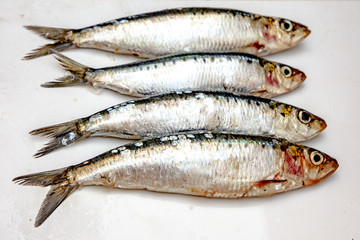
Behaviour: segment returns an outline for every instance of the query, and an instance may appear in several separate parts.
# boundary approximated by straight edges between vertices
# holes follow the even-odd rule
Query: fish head
[[[307,27],[301,24],[287,19],[268,17],[263,17],[260,22],[260,41],[266,48],[262,50],[267,54],[269,54],[285,50],[291,48],[295,46],[308,36],[311,32]]]
[[[284,156],[284,173],[287,179],[291,179],[295,182],[300,186],[312,185],[317,183],[323,180],[333,174],[339,166],[337,160],[322,152],[315,149],[304,146],[289,143],[285,151]]]
[[[314,137],[326,128],[327,126],[326,122],[321,118],[305,110],[297,108],[287,104],[279,103],[274,101],[270,105],[276,108],[277,117],[276,118],[276,133],[281,137],[293,142],[305,141]]]
[[[299,87],[306,78],[306,75],[301,71],[290,66],[265,60],[263,60],[263,64],[265,71],[265,89],[270,93],[274,93],[270,97],[280,95],[291,91]]]

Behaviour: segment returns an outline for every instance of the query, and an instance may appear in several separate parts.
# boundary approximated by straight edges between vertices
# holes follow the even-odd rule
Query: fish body
[[[218,52],[229,51],[238,51],[263,56],[290,48],[296,45],[311,32],[307,27],[289,20],[275,17],[267,17],[232,9],[198,8],[179,8],[141,14],[117,19],[88,27],[79,29],[67,29],[33,26],[27,26],[27,28],[36,32],[47,39],[55,40],[54,44],[46,45],[27,55],[24,59],[30,59],[49,54],[50,49],[61,51],[71,48],[93,48],[123,54],[130,54],[145,58],[149,58],[173,54],[192,52],[201,52],[214,51]]]
[[[128,139],[139,139],[147,137],[152,137],[187,131],[199,131],[204,130],[209,131],[228,132],[284,138],[293,141],[302,141],[312,138],[326,128],[325,121],[305,110],[286,104],[267,99],[250,96],[241,96],[225,92],[187,91],[171,93],[130,101],[113,106],[85,118],[34,130],[30,134],[48,136],[54,138],[34,156],[39,157],[59,148],[92,136],[101,136],[116,137]]]
[[[304,81],[306,77],[304,73],[292,67],[279,63],[269,61],[252,55],[232,52],[224,53],[212,53],[192,53],[162,57],[150,60],[146,60],[118,66],[96,69],[90,68],[74,61],[59,53],[55,53],[56,57],[65,68],[71,72],[71,75],[66,76],[55,81],[43,84],[44,87],[58,87],[78,85],[87,85],[92,87],[109,89],[122,94],[139,97],[154,95],[175,91],[196,90],[227,91],[239,94],[248,94],[270,98],[291,91],[296,88]]]
[[[36,219],[35,226],[39,226],[71,192],[82,186],[91,185],[96,185],[126,189],[143,189],[157,192],[174,193],[214,198],[239,198],[268,196],[314,184],[321,181],[337,170],[338,164],[336,160],[317,150],[282,140],[270,138],[206,132],[207,133],[195,133],[179,134],[144,140],[118,147],[87,161],[67,168],[23,176],[13,179],[16,183],[27,185],[52,186],[43,203]]]

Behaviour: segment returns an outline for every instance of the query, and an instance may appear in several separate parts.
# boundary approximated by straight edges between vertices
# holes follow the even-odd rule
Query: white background
[[[302,2],[178,1],[73,1],[9,1],[2,1],[0,12],[0,144],[1,148],[0,201],[0,239],[213,239],[360,239],[359,135],[360,73],[359,57],[360,51],[360,2]],[[31,50],[48,42],[33,33],[24,29],[22,25],[40,25],[70,28],[78,28],[129,15],[179,6],[206,6],[234,8],[260,14],[285,17],[307,25],[312,31],[311,35],[297,47],[289,51],[273,55],[267,58],[285,63],[303,70],[309,76],[301,88],[289,94],[276,99],[304,108],[322,117],[327,121],[328,127],[321,135],[305,144],[321,150],[338,159],[340,166],[337,172],[321,184],[268,198],[227,200],[202,198],[138,191],[89,187],[76,191],[57,209],[43,225],[35,230],[33,226],[35,217],[46,192],[46,188],[17,186],[10,181],[17,176],[72,165],[86,160],[125,142],[117,139],[93,138],[62,149],[37,160],[31,157],[48,140],[38,137],[30,136],[28,132],[36,128],[83,117],[128,99],[106,90],[96,94],[83,87],[52,89],[41,88],[40,84],[61,76],[65,73],[51,55],[30,61],[21,61],[22,57]],[[136,60],[132,57],[120,56],[100,51],[79,49],[65,52],[65,54],[84,64],[95,67],[115,65]]]

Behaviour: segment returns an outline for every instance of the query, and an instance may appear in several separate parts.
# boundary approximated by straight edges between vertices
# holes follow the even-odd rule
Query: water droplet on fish
[[[144,144],[141,142],[137,142],[136,141],[135,146],[140,147]]]

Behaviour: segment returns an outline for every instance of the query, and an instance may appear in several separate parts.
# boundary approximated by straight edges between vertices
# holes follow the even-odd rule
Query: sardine
[[[113,106],[87,117],[68,122],[34,130],[29,134],[47,136],[53,139],[33,156],[39,157],[59,148],[92,136],[115,137],[129,139],[137,139],[172,134],[185,131],[220,131],[252,135],[270,136],[289,140],[295,142],[307,140],[318,134],[327,126],[324,120],[305,110],[289,105],[268,99],[251,96],[241,96],[230,93],[221,92],[186,91],[165,94],[137,100],[133,100]]]
[[[54,40],[55,44],[49,44],[39,48],[28,54],[24,59],[31,59],[49,54],[50,49],[61,51],[73,48],[93,48],[123,54],[130,54],[144,58],[148,58],[166,55],[193,52],[210,52],[237,51],[263,56],[288,49],[295,46],[309,34],[310,30],[304,25],[282,18],[262,16],[237,10],[229,9],[201,8],[177,8],[125,17],[92,26],[79,29],[69,29],[35,26],[26,26],[26,28],[35,32],[47,39]]]
[[[279,63],[273,62],[247,54],[237,53],[193,53],[162,57],[155,59],[142,61],[118,66],[95,69],[85,66],[59,53],[55,53],[57,58],[65,69],[70,71],[72,74],[61,78],[56,81],[46,83],[41,86],[46,87],[59,87],[79,85],[87,85],[92,87],[109,89],[119,93],[137,97],[153,95],[174,91],[195,90],[228,91],[240,94],[248,94],[270,98],[291,91],[296,88],[304,81],[306,77],[304,73],[292,67]]]
[[[282,140],[260,137],[225,134],[208,133],[194,133],[173,135],[159,138],[143,140],[116,148],[80,164],[60,169],[17,177],[13,181],[21,185],[50,186],[50,190],[42,204],[35,222],[35,227],[40,226],[59,205],[74,191],[82,186],[95,185],[125,189],[143,189],[151,191],[192,195],[213,198],[233,198],[264,197],[318,183],[334,173],[338,166],[337,161],[329,156],[317,150]]]

